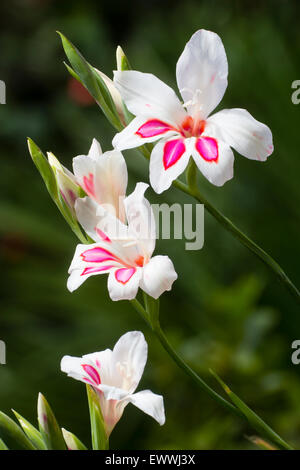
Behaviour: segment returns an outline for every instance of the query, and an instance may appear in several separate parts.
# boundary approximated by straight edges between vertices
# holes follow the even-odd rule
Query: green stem
[[[178,180],[173,181],[173,186],[185,193],[191,196],[204,205],[206,210],[228,231],[238,240],[266,264],[273,272],[279,280],[300,304],[300,292],[277,262],[265,251],[261,248],[245,234],[225,216],[217,209],[202,195],[197,187],[196,176],[196,166],[194,162],[191,162],[187,171],[187,177],[188,185]],[[146,159],[150,160],[151,150],[148,143],[142,147],[139,147],[138,150]]]
[[[234,400],[234,406],[216,392],[201,378],[193,371],[177,353],[171,345],[166,336],[161,328],[159,320],[159,305],[155,305],[155,301],[153,298],[148,301],[147,294],[144,295],[147,311],[137,299],[131,300],[133,306],[146,322],[158,339],[163,347],[176,364],[203,390],[215,401],[235,415],[241,418],[256,429],[263,430],[264,432],[270,440],[278,445],[281,449],[292,450],[294,449],[287,443],[274,431],[257,415],[248,407],[243,402],[243,408],[247,408],[247,414],[238,408]],[[242,403],[240,399],[230,391],[231,395],[234,395],[236,401],[238,399],[238,404]]]
[[[148,325],[152,330],[160,342],[163,347],[167,352],[176,364],[202,389],[206,392],[216,401],[224,407],[236,415],[243,417],[242,413],[238,409],[225,399],[216,392],[202,379],[184,362],[173,348],[166,337],[161,328],[158,319],[156,321],[153,325],[148,314],[144,308],[136,298],[130,301],[135,309],[142,317]]]
[[[191,196],[204,205],[208,212],[228,231],[238,240],[266,264],[273,272],[280,281],[294,297],[300,304],[300,292],[277,262],[265,251],[256,244],[225,216],[219,211],[201,194],[197,188],[193,187],[192,188],[176,179],[173,183],[173,185],[182,191]]]

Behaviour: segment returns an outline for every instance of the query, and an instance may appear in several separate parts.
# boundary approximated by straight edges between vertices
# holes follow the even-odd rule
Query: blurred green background
[[[70,169],[72,157],[87,152],[93,137],[98,137],[104,150],[110,149],[113,131],[98,108],[71,80],[63,64],[65,58],[56,30],[60,30],[73,41],[90,62],[111,77],[115,64],[115,48],[121,44],[135,69],[154,73],[174,87],[176,62],[191,34],[200,28],[212,29],[221,36],[227,52],[229,64],[229,86],[220,107],[245,107],[258,119],[268,124],[273,131],[275,152],[264,165],[235,155],[235,177],[222,188],[213,187],[200,176],[201,190],[212,202],[277,259],[296,284],[300,285],[299,252],[299,214],[300,196],[299,123],[300,107],[291,103],[291,82],[300,78],[299,23],[300,4],[296,1],[161,1],[101,2],[91,1],[11,0],[0,3],[0,77],[7,85],[7,105],[0,105],[1,125],[0,129],[1,181],[0,217],[1,298],[0,337],[7,344],[7,365],[0,365],[0,409],[8,413],[12,407],[30,420],[36,421],[36,400],[39,390],[46,395],[61,425],[77,434],[84,442],[89,443],[88,413],[84,386],[60,373],[59,362],[64,354],[79,355],[113,346],[120,335],[129,330],[141,329],[149,342],[149,360],[139,389],[147,388],[164,395],[167,419],[162,429],[150,418],[129,405],[111,437],[111,447],[115,449],[251,449],[255,447],[246,439],[253,431],[222,409],[196,387],[172,362],[128,302],[113,303],[108,296],[105,276],[93,277],[72,295],[66,289],[67,271],[77,242],[49,197],[27,151],[26,137],[30,136],[45,150],[51,150]],[[172,343],[189,364],[212,385],[218,388],[208,371],[211,366],[254,409],[287,440],[300,448],[300,368],[291,363],[291,341],[300,338],[300,314],[295,302],[262,263],[225,232],[210,216],[205,217],[205,247],[199,252],[184,251],[184,241],[159,241],[156,253],[169,254],[180,276],[172,291],[161,298],[161,321]],[[148,181],[148,163],[131,150],[125,153],[130,175],[130,190],[139,181]],[[172,189],[159,198],[149,189],[146,196],[153,202],[191,202],[176,189]]]

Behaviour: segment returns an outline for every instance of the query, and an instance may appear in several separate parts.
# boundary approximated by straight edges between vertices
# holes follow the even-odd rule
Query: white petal
[[[67,375],[71,377],[86,383],[84,380],[84,371],[81,365],[82,363],[82,358],[78,357],[74,357],[67,355],[62,358],[60,365],[61,371],[67,373]]]
[[[97,161],[102,152],[101,146],[97,139],[93,138],[93,139],[88,155],[91,158]]]
[[[79,198],[76,200],[75,207],[76,215],[79,222],[85,231],[94,241],[98,241],[98,237],[96,231],[96,227],[99,220],[99,216],[97,216],[97,207],[98,207],[97,203],[93,201],[89,196],[84,198]]]
[[[148,347],[143,334],[138,331],[134,331],[123,334],[114,347],[113,352],[113,358],[115,365],[120,371],[124,370],[124,374],[120,376],[121,380],[118,386],[123,389],[125,386],[128,393],[133,393],[138,385],[142,376],[147,359],[148,351]]]
[[[73,165],[74,173],[78,182],[87,194],[99,204],[104,205],[108,211],[120,218],[124,222],[124,213],[123,202],[126,192],[128,176],[126,163],[122,154],[118,150],[109,151],[101,155],[98,142],[94,140],[88,155],[82,155],[78,156],[73,159]]]
[[[137,183],[135,190],[124,200],[124,204],[129,228],[128,230],[128,234],[139,241],[141,255],[148,259],[150,259],[155,247],[156,235],[156,228],[154,215],[149,201],[144,197],[144,193],[148,187],[148,184],[144,183]]]
[[[121,270],[114,270],[109,274],[108,281],[108,288],[110,297],[113,301],[124,300],[131,300],[135,298],[139,287],[139,283],[141,278],[142,272],[141,268],[127,268],[130,270],[135,270],[135,272],[131,275],[130,279],[125,282],[121,282],[117,280],[117,273]]]
[[[74,269],[78,269],[88,267],[97,267],[104,263],[108,263],[116,267],[121,266],[119,257],[115,247],[111,244],[103,241],[91,244],[78,244],[76,248],[75,253],[68,271],[70,273]],[[105,256],[108,251],[108,257],[114,259],[109,259],[109,261],[105,261],[102,250],[105,250]],[[86,252],[84,257],[83,254],[84,252]],[[104,257],[107,258],[107,256]]]
[[[161,425],[165,424],[165,415],[163,397],[160,395],[155,394],[149,390],[145,390],[129,396],[126,401],[130,402],[145,413],[152,417]]]
[[[143,271],[143,276],[141,281],[140,286],[146,293],[156,299],[165,291],[170,291],[173,283],[178,277],[173,264],[168,256],[160,256],[160,255],[152,258],[147,265],[144,266]]]
[[[183,98],[185,102],[191,101],[195,103],[188,106],[188,111],[193,115],[197,114],[200,119],[205,119],[220,102],[225,92],[227,85],[228,65],[225,50],[222,42],[219,36],[212,32],[204,30],[198,30],[191,38],[187,44],[177,63],[176,73],[178,86]]]
[[[175,135],[177,131],[174,129],[169,130],[160,134],[157,134],[153,136],[144,137],[137,131],[150,120],[143,116],[141,117],[137,117],[132,120],[127,127],[124,128],[121,132],[116,134],[113,139],[112,144],[115,149],[120,150],[135,148],[147,143],[155,142],[163,137]]]
[[[190,146],[190,139],[182,139],[178,137],[166,140],[162,140],[156,144],[152,151],[150,161],[150,182],[153,189],[159,194],[169,188],[174,180],[184,171],[188,164],[191,153]],[[166,168],[164,164],[164,160],[166,153],[166,146],[170,142],[182,140],[185,146],[185,151],[177,161],[174,151],[173,154],[175,163]]]
[[[114,74],[114,81],[121,94],[124,101],[130,112],[136,116],[141,116],[155,118],[164,120],[175,125],[181,123],[186,114],[184,109],[174,91],[162,81],[152,74],[135,71],[116,71]]]
[[[97,388],[101,391],[102,391],[106,400],[122,400],[128,396],[128,392],[119,388],[101,383]]]
[[[94,199],[96,199],[95,184],[95,173],[96,163],[95,159],[90,157],[86,155],[80,155],[73,158],[73,168],[74,174],[78,183],[88,195]]]
[[[82,244],[77,245],[74,256],[69,269],[70,275],[67,282],[67,287],[70,292],[72,292],[78,288],[83,282],[91,276],[101,274],[105,274],[116,268],[114,267],[122,267],[120,260],[113,245],[105,242],[99,243],[100,242],[88,245]],[[99,250],[105,250],[105,255],[108,250],[107,260],[103,259],[102,252],[100,252],[100,258],[99,255]],[[87,252],[85,258],[89,257],[89,260],[84,260],[83,253]],[[95,254],[99,257],[91,256],[94,250],[96,250]]]
[[[208,119],[208,123],[211,123],[218,127],[218,131],[224,141],[242,155],[250,159],[262,161],[265,161],[273,151],[272,133],[269,127],[253,118],[253,117],[249,112],[244,109],[237,108],[235,109],[225,109],[215,114]]]
[[[201,172],[208,180],[208,181],[216,186],[221,186],[228,180],[232,179],[233,175],[234,156],[232,151],[228,144],[225,143],[220,140],[217,140],[218,150],[218,161],[207,161],[200,155],[196,149],[195,144],[193,147],[193,158],[197,166]],[[200,137],[206,137],[204,134]]]
[[[101,270],[101,272],[91,272],[88,274],[81,274],[83,273],[83,269],[74,269],[70,274],[68,279],[67,282],[67,287],[70,292],[73,292],[79,288],[89,277],[101,274],[106,274],[110,272],[110,269]]]
[[[118,217],[121,221],[125,221],[125,216],[123,202],[126,192],[128,180],[128,174],[125,160],[121,152],[114,150],[103,153],[96,165],[95,189],[98,202],[104,206]]]

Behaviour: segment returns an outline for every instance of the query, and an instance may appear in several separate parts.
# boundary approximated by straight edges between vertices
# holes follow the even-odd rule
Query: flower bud
[[[116,52],[117,70],[120,71],[130,70],[131,68],[131,67],[125,54],[121,46],[118,46]]]
[[[105,84],[111,96],[112,100],[114,104],[119,118],[123,126],[127,125],[124,112],[124,108],[123,101],[119,92],[111,79],[98,69],[94,68],[95,71],[100,77]]]
[[[49,152],[47,154],[49,163],[53,171],[54,175],[56,179],[58,189],[64,201],[71,210],[72,214],[75,215],[75,211],[74,207],[76,199],[81,196],[81,191],[80,187],[77,183],[75,178],[73,174],[68,170],[60,164],[59,160],[55,157],[53,153]]]

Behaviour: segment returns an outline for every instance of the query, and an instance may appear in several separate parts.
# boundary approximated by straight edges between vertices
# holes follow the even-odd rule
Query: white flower
[[[191,37],[177,63],[176,73],[178,86],[184,102],[183,106],[173,90],[153,75],[134,71],[115,71],[114,80],[129,111],[136,116],[125,129],[114,137],[113,144],[116,149],[121,150],[140,146],[147,142],[159,141],[152,151],[150,163],[150,182],[156,192],[160,193],[169,188],[171,184],[185,169],[191,155],[202,174],[214,185],[220,186],[233,177],[233,168],[234,158],[231,146],[248,159],[263,161],[273,152],[272,135],[269,128],[256,120],[244,109],[226,109],[210,116],[210,114],[221,100],[227,87],[228,64],[225,51],[221,40],[217,34],[204,30],[199,30]]]
[[[78,219],[85,230],[97,243],[89,245],[78,244],[69,271],[70,275],[68,280],[67,287],[71,292],[78,288],[87,278],[93,275],[108,273],[108,286],[109,294],[112,300],[132,299],[136,297],[139,286],[148,294],[156,299],[165,291],[171,290],[172,284],[177,278],[172,261],[166,256],[152,256],[155,246],[156,233],[154,216],[150,204],[144,197],[144,193],[148,186],[144,183],[137,183],[135,191],[124,200],[124,209],[128,225],[124,224],[118,219],[87,197],[77,200],[75,208]]]
[[[64,356],[61,362],[61,370],[76,379],[91,385],[98,394],[102,413],[104,419],[107,435],[109,436],[115,425],[120,419],[127,404],[131,403],[155,419],[160,425],[164,425],[165,419],[163,397],[146,390],[134,393],[141,379],[147,359],[147,344],[142,333],[137,331],[125,333],[118,341],[113,350],[107,349],[103,351],[85,355],[81,358],[68,356]]]
[[[78,156],[73,159],[73,169],[76,180],[90,198],[100,205],[104,206],[109,211],[123,221],[125,220],[125,215],[122,200],[125,196],[126,192],[128,177],[126,164],[124,158],[120,152],[115,150],[102,153],[101,146],[97,140],[94,138],[88,155],[82,155]]]

